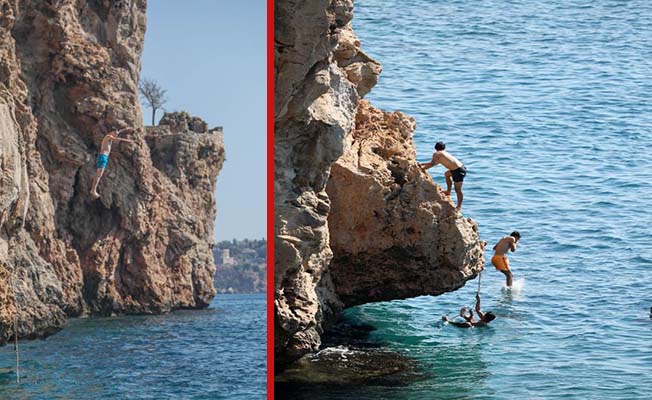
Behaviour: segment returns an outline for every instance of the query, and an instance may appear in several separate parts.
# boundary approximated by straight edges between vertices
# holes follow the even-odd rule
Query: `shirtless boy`
[[[520,240],[521,236],[518,231],[514,231],[508,236],[501,238],[493,248],[495,253],[491,260],[496,269],[502,272],[506,277],[506,284],[508,287],[512,287],[513,276],[509,266],[509,261],[506,254],[510,251],[514,252],[516,249],[516,243]]]
[[[126,131],[133,131],[133,128],[128,127],[117,131],[113,130],[106,134],[103,139],[101,144],[101,148],[96,161],[96,174],[92,183],[90,193],[93,198],[99,198],[100,195],[97,192],[97,187],[102,176],[108,164],[108,160],[112,144],[115,141],[134,143],[132,140],[121,138],[120,139],[119,134]]]
[[[463,196],[462,187],[464,178],[467,172],[466,168],[460,161],[445,150],[446,146],[443,142],[437,142],[435,146],[435,151],[430,162],[426,163],[418,163],[419,167],[425,171],[435,165],[440,164],[447,168],[445,175],[447,187],[445,192],[449,197],[451,193],[451,187],[453,182],[457,198],[457,210],[460,210],[462,206]]]
[[[457,327],[465,328],[485,326],[490,322],[496,318],[495,314],[491,311],[484,313],[481,310],[480,302],[480,298],[479,294],[476,294],[476,302],[475,309],[477,314],[480,319],[475,321],[473,318],[473,311],[469,309],[469,316],[466,315],[466,309],[464,306],[460,311],[460,316],[465,319],[466,322],[458,322],[450,320],[447,316],[443,316],[442,320],[451,324]]]

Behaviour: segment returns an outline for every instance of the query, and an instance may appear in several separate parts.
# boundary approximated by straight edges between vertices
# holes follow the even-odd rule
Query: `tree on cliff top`
[[[141,96],[148,105],[152,110],[152,126],[156,125],[155,124],[155,115],[157,110],[162,108],[167,100],[165,97],[166,90],[153,80],[146,78],[140,80],[138,85]]]

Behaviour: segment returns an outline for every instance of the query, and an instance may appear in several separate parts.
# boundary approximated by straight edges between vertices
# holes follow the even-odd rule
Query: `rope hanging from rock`
[[[18,335],[18,305],[16,301],[15,280],[14,276],[15,272],[15,267],[11,275],[11,284],[12,294],[14,301],[14,322],[13,326],[14,332],[14,348],[16,364],[16,383],[20,385],[20,378],[19,365],[20,367],[19,358]]]
[[[16,383],[20,385],[20,372],[19,370],[20,366],[19,357],[18,338],[17,319],[17,315],[14,320],[14,347],[16,363]]]
[[[477,295],[481,294],[480,293],[481,285],[481,281],[482,271],[480,271],[478,275],[478,284]]]
[[[477,293],[475,294],[479,295],[480,294],[481,286],[481,282],[482,270],[481,270],[478,275],[478,286]],[[466,307],[471,310],[475,307],[472,305],[470,306]]]

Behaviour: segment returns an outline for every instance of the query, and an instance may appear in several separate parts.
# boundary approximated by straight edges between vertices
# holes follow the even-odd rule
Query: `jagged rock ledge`
[[[347,138],[347,150],[332,167],[326,191],[331,201],[328,223],[333,257],[329,268],[335,292],[345,307],[374,302],[408,298],[423,295],[437,295],[458,289],[477,274],[484,262],[482,248],[477,232],[477,225],[469,218],[463,218],[457,213],[451,200],[417,164],[412,134],[416,126],[413,119],[400,112],[389,113],[373,108],[367,100],[361,100],[357,111],[355,129]]]

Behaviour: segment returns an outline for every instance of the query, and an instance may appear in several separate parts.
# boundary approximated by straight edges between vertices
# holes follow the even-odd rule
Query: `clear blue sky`
[[[182,2],[157,0],[148,2],[147,26],[141,76],[153,79],[167,90],[166,111],[185,110],[206,120],[210,127],[224,126],[226,161],[217,181],[217,216],[215,228],[215,240],[266,238],[266,2],[262,0],[233,1],[197,0]],[[144,107],[143,113],[146,124],[151,123],[151,110]],[[162,114],[160,110],[156,117],[157,123]]]

